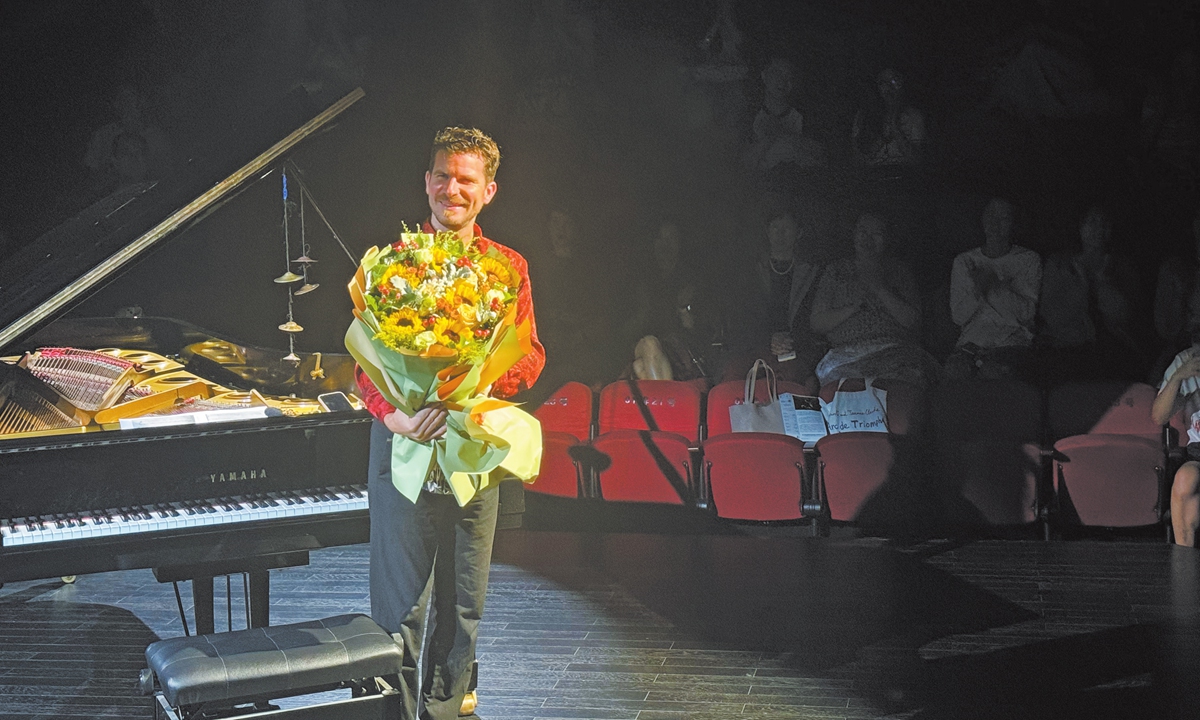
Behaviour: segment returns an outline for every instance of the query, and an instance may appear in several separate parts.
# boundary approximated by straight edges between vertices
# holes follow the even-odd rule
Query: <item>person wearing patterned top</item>
[[[1194,547],[1196,530],[1200,522],[1200,380],[1200,348],[1194,345],[1179,353],[1165,372],[1162,384],[1152,407],[1152,417],[1157,424],[1164,425],[1178,413],[1182,412],[1188,435],[1187,455],[1189,459],[1176,472],[1173,480],[1170,505],[1175,544]]]
[[[815,373],[822,385],[845,378],[884,378],[927,386],[938,373],[936,362],[917,342],[920,317],[920,302],[915,278],[907,267],[885,255],[886,227],[881,218],[865,213],[859,218],[854,231],[855,256],[830,264],[823,273],[816,289],[810,321],[813,331],[827,338],[830,349],[818,364]]]
[[[477,698],[471,685],[478,626],[483,611],[498,507],[497,485],[483,487],[461,508],[436,464],[431,464],[422,490],[415,504],[402,495],[391,480],[391,438],[397,434],[418,442],[429,442],[445,436],[447,412],[436,404],[409,415],[391,406],[360,369],[356,374],[364,402],[376,421],[372,425],[368,486],[371,524],[370,590],[372,618],[387,630],[400,636],[404,646],[401,691],[404,719],[440,720],[473,715]],[[545,352],[537,338],[527,263],[519,253],[484,237],[475,219],[496,194],[495,174],[501,157],[493,139],[475,129],[447,128],[436,135],[425,182],[431,213],[423,231],[450,231],[484,251],[494,248],[505,255],[522,279],[518,290],[516,322],[530,321],[533,350],[492,385],[490,395],[504,399],[534,385],[545,363]],[[421,678],[418,674],[431,594],[434,606]]]

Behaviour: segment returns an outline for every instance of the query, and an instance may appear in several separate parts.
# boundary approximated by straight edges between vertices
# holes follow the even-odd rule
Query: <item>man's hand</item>
[[[433,405],[420,410],[410,417],[398,410],[394,411],[383,418],[384,425],[394,433],[418,442],[426,442],[443,437],[446,431],[447,411],[440,406]]]
[[[986,297],[991,290],[998,282],[998,277],[994,271],[990,268],[982,266],[970,266],[968,272],[973,284],[981,297]]]

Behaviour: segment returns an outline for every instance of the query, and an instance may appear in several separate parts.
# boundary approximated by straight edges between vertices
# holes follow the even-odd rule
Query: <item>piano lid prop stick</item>
[[[170,407],[178,400],[184,400],[197,397],[204,398],[209,397],[209,387],[205,382],[198,380],[187,384],[118,405],[99,412],[94,416],[95,421],[100,425],[118,422],[123,419],[137,417]]]

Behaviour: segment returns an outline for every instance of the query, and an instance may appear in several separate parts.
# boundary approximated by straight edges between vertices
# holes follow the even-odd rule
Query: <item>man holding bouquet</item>
[[[405,718],[418,717],[429,720],[444,720],[474,713],[475,691],[469,690],[479,622],[483,611],[498,508],[497,471],[473,476],[465,492],[461,473],[454,473],[454,484],[439,465],[437,454],[418,470],[424,479],[420,487],[404,492],[393,472],[411,473],[393,454],[393,443],[427,446],[447,438],[449,413],[444,404],[434,402],[408,412],[391,404],[361,366],[356,374],[365,404],[377,421],[372,426],[369,479],[371,532],[370,591],[373,618],[390,632],[399,633],[405,646],[402,688]],[[480,130],[451,127],[436,133],[425,183],[431,214],[422,231],[445,239],[450,232],[468,248],[507,261],[509,275],[516,280],[514,324],[524,330],[524,355],[480,393],[484,396],[506,398],[533,385],[545,364],[545,353],[536,336],[527,263],[518,252],[483,237],[475,218],[497,193],[495,175],[501,158],[496,143]],[[431,592],[434,606],[422,679],[418,674]],[[384,296],[418,292],[402,280],[392,279],[399,291],[382,284]],[[452,279],[458,270],[449,266],[444,275]],[[486,337],[489,327],[474,330]],[[435,332],[432,321],[423,326]],[[403,239],[392,248],[405,247]]]

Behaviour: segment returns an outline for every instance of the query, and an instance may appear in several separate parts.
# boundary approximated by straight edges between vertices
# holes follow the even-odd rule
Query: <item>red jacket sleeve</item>
[[[355,371],[356,379],[360,392],[360,396],[366,408],[373,416],[382,421],[384,417],[392,413],[396,408],[389,403],[381,394],[367,375],[356,364]]]
[[[498,398],[507,398],[532,387],[540,375],[545,365],[545,350],[537,336],[528,266],[526,260],[516,251],[494,242],[488,241],[498,250],[508,257],[513,268],[517,270],[521,277],[521,284],[517,296],[516,322],[519,324],[526,320],[530,322],[532,351],[520,360],[493,384],[491,395]]]
[[[507,398],[532,387],[540,375],[545,365],[545,350],[538,338],[527,262],[518,252],[498,243],[481,237],[482,241],[494,247],[508,258],[513,268],[519,273],[522,282],[517,295],[517,305],[516,320],[518,324],[526,320],[530,322],[532,351],[520,360],[493,384],[491,395],[498,398]],[[381,420],[396,409],[382,396],[369,378],[356,365],[356,379],[362,399],[368,411],[375,417]]]

